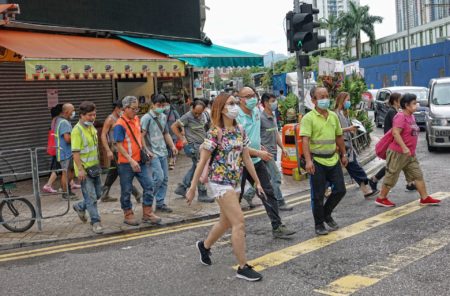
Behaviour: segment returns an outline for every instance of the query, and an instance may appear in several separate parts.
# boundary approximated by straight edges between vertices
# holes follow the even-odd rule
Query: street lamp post
[[[407,1],[406,17],[407,23],[407,35],[408,43],[407,41],[408,47],[408,57],[409,75],[409,86],[412,86],[412,73],[411,56],[410,35],[410,31],[409,12],[409,1]]]

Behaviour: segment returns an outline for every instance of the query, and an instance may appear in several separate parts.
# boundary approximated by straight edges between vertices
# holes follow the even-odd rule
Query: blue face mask
[[[246,107],[250,110],[253,110],[256,106],[258,101],[257,98],[254,97],[250,99],[247,99],[245,105],[246,103]]]
[[[164,107],[160,108],[155,108],[154,111],[155,113],[160,114],[164,113],[165,109]]]
[[[276,111],[276,110],[278,106],[277,102],[273,102],[272,104],[271,102],[271,107],[272,111]]]
[[[348,108],[349,110],[351,106],[351,102],[350,101],[346,101],[343,106],[345,110],[346,109],[347,110]]]
[[[86,127],[93,126],[94,122],[89,121],[86,121],[83,123]]]
[[[323,110],[325,110],[329,108],[330,106],[330,99],[326,98],[321,99],[317,100],[317,107]]]

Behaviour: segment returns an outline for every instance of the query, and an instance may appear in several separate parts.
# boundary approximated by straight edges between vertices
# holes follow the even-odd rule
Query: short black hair
[[[272,98],[276,98],[276,96],[270,93],[263,93],[263,95],[261,97],[261,104],[265,105],[263,104],[268,101]]]
[[[53,118],[58,116],[62,113],[63,105],[63,104],[58,104],[52,108],[51,109],[50,111],[52,119]]]
[[[316,88],[314,85],[310,90],[310,93],[311,99],[314,98],[315,94]]]
[[[154,104],[159,103],[166,103],[167,101],[167,99],[165,95],[163,94],[159,94],[155,95],[152,99],[152,103]]]
[[[93,102],[87,101],[82,101],[79,107],[80,113],[82,115],[84,115],[88,113],[92,112],[96,110],[96,106]]]
[[[400,101],[401,108],[403,109],[412,102],[417,100],[417,96],[415,94],[409,93],[407,93],[403,95]]]
[[[113,107],[113,109],[117,108],[115,107],[122,108],[123,104],[122,106],[122,100],[118,100],[114,101],[112,105]]]
[[[281,96],[282,95],[284,94],[284,90],[280,90],[279,92]]]

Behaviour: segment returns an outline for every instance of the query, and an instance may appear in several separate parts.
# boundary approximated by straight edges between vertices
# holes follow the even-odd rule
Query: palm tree
[[[361,30],[369,37],[372,53],[375,53],[376,49],[376,44],[374,24],[383,22],[383,17],[377,16],[373,16],[369,14],[369,6],[360,6],[351,0],[349,3],[349,11],[340,15],[338,19],[338,26],[337,35],[341,38],[345,40],[345,44],[346,50],[350,50],[354,39],[355,40],[356,46],[356,56],[359,60],[361,56]]]
[[[320,28],[329,31],[330,35],[332,36],[336,36],[336,34],[338,26],[338,22],[339,20],[337,16],[332,14],[327,18],[329,19],[323,18],[319,20],[320,26]],[[333,48],[333,44],[334,45],[331,41],[331,48]]]

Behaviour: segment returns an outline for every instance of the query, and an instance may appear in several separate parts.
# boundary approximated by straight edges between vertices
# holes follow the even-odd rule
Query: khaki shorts
[[[386,168],[386,174],[383,182],[385,186],[389,188],[393,188],[396,184],[398,180],[401,171],[403,171],[407,182],[418,181],[423,181],[423,175],[419,164],[416,157],[401,153],[390,150],[388,150],[386,160],[387,161]]]

